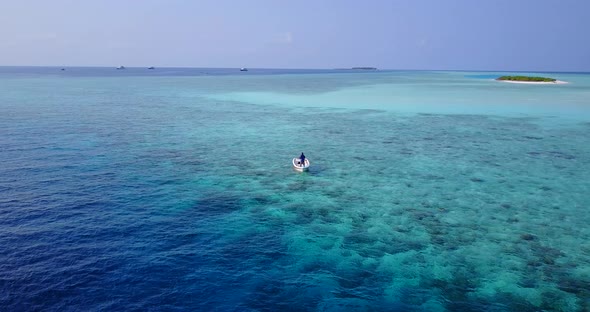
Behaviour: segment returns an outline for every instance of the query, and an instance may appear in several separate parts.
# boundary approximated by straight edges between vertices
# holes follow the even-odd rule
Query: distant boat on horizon
[[[240,71],[248,71],[248,69],[246,68],[240,68]]]
[[[126,68],[125,67],[121,65],[121,66],[116,67],[117,70],[121,70]]]
[[[152,66],[150,67],[147,68],[151,70],[155,69],[156,68]]]
[[[353,67],[350,69],[357,70],[377,70],[377,68],[375,67]]]

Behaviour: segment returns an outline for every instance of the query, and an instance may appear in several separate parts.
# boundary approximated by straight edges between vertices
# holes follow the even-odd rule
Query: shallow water
[[[88,70],[81,73],[55,75],[27,70],[23,73],[4,72],[0,77],[0,305],[7,310],[147,310],[260,311],[294,310],[325,311],[584,311],[590,308],[590,216],[586,213],[590,202],[590,102],[590,74],[548,74],[570,84],[543,86],[503,84],[489,78],[495,73],[429,72],[320,73],[280,71],[270,73],[201,75],[191,74],[106,75]],[[295,173],[289,161],[303,151],[313,164],[308,173]]]

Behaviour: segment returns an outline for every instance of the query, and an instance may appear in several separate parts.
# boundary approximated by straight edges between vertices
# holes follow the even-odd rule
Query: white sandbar
[[[553,82],[539,81],[522,81],[504,80],[498,80],[498,81],[510,83],[525,84],[566,84],[569,82],[557,80]]]

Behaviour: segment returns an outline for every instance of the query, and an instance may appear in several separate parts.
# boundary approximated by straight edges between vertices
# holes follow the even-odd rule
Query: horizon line
[[[294,67],[220,67],[209,67],[187,66],[156,66],[152,65],[142,66],[129,66],[121,65],[128,69],[141,68],[146,69],[150,67],[160,68],[181,69],[238,69],[242,68],[268,70],[344,70],[367,71],[442,71],[465,72],[521,72],[544,73],[590,73],[590,70],[586,71],[541,70],[507,69],[427,69],[405,68],[382,68],[371,66],[359,66],[330,68],[316,68]],[[17,67],[48,68],[116,68],[119,66],[91,65],[0,65],[0,68]],[[358,69],[358,67],[369,67],[375,69]]]

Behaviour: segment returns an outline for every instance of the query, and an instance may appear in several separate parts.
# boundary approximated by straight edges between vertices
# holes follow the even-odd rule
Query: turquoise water
[[[186,71],[110,73],[103,69],[68,69],[67,73],[12,68],[0,72],[0,304],[8,310],[176,310],[231,311],[586,311],[590,309],[590,178],[590,74],[545,74],[571,83],[564,85],[518,85],[493,81],[494,73],[458,72],[414,72],[277,71],[235,75],[230,71]],[[303,151],[313,164],[308,173],[293,172],[289,161]]]

